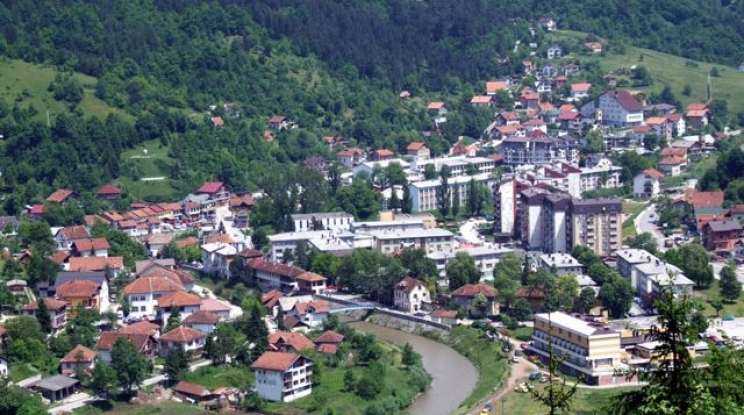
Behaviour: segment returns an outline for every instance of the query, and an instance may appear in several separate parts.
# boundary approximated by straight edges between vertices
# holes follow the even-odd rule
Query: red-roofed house
[[[330,306],[328,302],[321,300],[316,300],[308,302],[296,302],[290,312],[290,313],[303,323],[312,328],[321,325],[326,319],[330,310]]]
[[[61,360],[61,374],[67,376],[76,376],[79,371],[81,371],[87,375],[90,375],[95,366],[95,361],[98,354],[97,352],[79,344],[67,354]]]
[[[453,310],[441,309],[437,309],[430,314],[430,317],[433,321],[450,326],[457,324],[457,311]]]
[[[277,331],[270,334],[268,340],[268,348],[273,351],[288,352],[298,352],[304,350],[315,348],[315,344],[309,339],[301,333]]]
[[[204,194],[208,195],[211,200],[218,206],[226,205],[229,201],[230,194],[229,189],[224,183],[220,182],[206,182],[198,189],[197,194]]]
[[[585,46],[588,51],[593,54],[596,53],[601,53],[603,49],[603,46],[601,42],[585,42],[584,46]]]
[[[405,277],[394,286],[394,306],[400,310],[411,313],[421,311],[424,305],[431,302],[431,299],[429,291],[423,283],[422,281],[409,277]]]
[[[113,331],[101,332],[101,334],[96,345],[96,350],[98,353],[98,357],[102,362],[111,363],[111,352],[114,344],[118,338],[124,338],[131,342],[137,351],[144,357],[148,359],[153,359],[157,357],[158,343],[154,337],[148,334],[140,333],[125,333]]]
[[[123,257],[73,257],[69,259],[69,271],[109,271],[111,278],[117,278],[124,266]]]
[[[406,154],[414,157],[421,160],[425,160],[430,158],[430,149],[425,143],[421,142],[412,142],[407,146],[406,150]]]
[[[462,308],[464,313],[469,316],[478,316],[499,315],[499,303],[496,301],[497,291],[493,286],[482,284],[467,284],[451,292],[452,299],[458,303]],[[477,307],[476,298],[482,298],[486,300],[483,307]]]
[[[709,112],[705,104],[690,104],[687,111],[686,116],[687,121],[692,127],[696,128],[700,128],[704,127],[708,124],[709,120]]]
[[[213,398],[214,396],[208,389],[203,386],[196,384],[184,381],[180,381],[174,386],[173,391],[178,394],[185,398],[197,403],[207,401]]]
[[[486,83],[486,95],[496,95],[498,91],[505,90],[503,91],[508,91],[509,85],[508,87],[508,82],[504,81],[490,81]]]
[[[522,93],[520,99],[521,104],[523,109],[533,109],[538,108],[540,101],[540,94],[536,92],[529,92],[525,93]]]
[[[196,356],[200,355],[205,344],[206,334],[198,330],[187,327],[182,325],[160,336],[159,340],[159,353],[160,357],[165,357],[168,355],[169,351],[175,348],[182,347],[184,351],[193,353]]]
[[[687,165],[687,161],[680,157],[672,156],[662,159],[659,163],[659,170],[663,171],[669,176],[675,177],[679,175],[686,170]]]
[[[306,271],[295,278],[299,291],[309,293],[315,294],[316,295],[324,293],[326,290],[326,278],[318,274],[308,271]]]
[[[72,199],[76,194],[74,191],[66,189],[58,189],[49,196],[47,197],[46,201],[48,202],[64,204],[68,201]]]
[[[647,197],[652,198],[659,195],[661,187],[661,180],[666,176],[661,172],[652,168],[645,170],[634,177],[633,188],[633,193],[634,197]]]
[[[169,293],[179,291],[185,291],[183,284],[173,279],[162,276],[149,276],[135,279],[124,288],[124,293],[127,297],[130,304],[130,316],[143,318],[156,316],[158,304],[157,299]]]
[[[290,128],[290,122],[286,116],[279,115],[275,115],[269,118],[269,127],[273,130],[279,131],[281,130]]]
[[[643,106],[626,90],[609,91],[592,101],[585,104],[581,107],[581,113],[588,118],[595,118],[602,121],[605,124],[626,127],[633,127],[642,124],[644,120]]]
[[[575,100],[579,100],[585,98],[589,96],[589,92],[592,86],[591,83],[585,82],[575,83],[575,84],[571,85],[571,97]]]
[[[77,241],[86,240],[90,238],[90,235],[87,228],[83,226],[71,226],[59,229],[55,235],[55,239],[57,242],[58,249],[63,250],[67,250],[71,249],[73,243]]]
[[[350,148],[341,151],[336,154],[338,160],[341,165],[350,169],[359,164],[365,161],[367,157],[367,153],[363,150],[359,148]]]
[[[280,402],[289,402],[312,394],[312,361],[298,354],[267,351],[256,360],[251,366],[255,373],[256,379],[255,383],[258,395],[263,399]]]
[[[341,334],[331,330],[327,330],[317,338],[316,338],[314,342],[317,347],[317,350],[322,353],[335,354],[345,337]]]
[[[707,249],[713,251],[731,251],[735,250],[737,245],[741,242],[740,236],[743,229],[741,224],[737,220],[727,219],[728,220],[712,221],[706,223],[703,229],[703,233],[705,236],[705,244]]]
[[[107,257],[108,255],[109,244],[106,238],[94,238],[90,239],[82,239],[74,241],[71,246],[71,252],[73,256],[84,257],[88,257],[92,256],[99,257]]]
[[[380,150],[375,150],[370,152],[369,155],[369,160],[374,161],[380,161],[389,160],[393,158],[394,157],[394,153],[390,150],[386,149],[378,149]]]
[[[473,96],[470,102],[472,106],[477,108],[488,107],[492,105],[493,103],[493,97],[489,95],[480,95],[476,96]]]
[[[202,299],[197,295],[188,293],[181,291],[174,291],[161,296],[156,300],[158,305],[157,314],[158,318],[165,323],[174,307],[178,309],[182,320],[194,313],[200,310],[201,301]]]
[[[53,331],[61,330],[65,326],[67,319],[67,303],[64,301],[51,298],[44,298],[43,300],[49,314]],[[22,313],[25,315],[34,316],[38,307],[38,300],[28,304],[22,308]]]
[[[112,202],[116,202],[121,198],[122,190],[114,186],[109,184],[104,186],[97,191],[97,197],[100,199]]]
[[[217,116],[209,118],[211,123],[213,127],[220,127],[224,125],[224,121],[222,118],[222,117]]]
[[[206,310],[199,310],[190,315],[183,320],[183,325],[193,329],[198,330],[206,334],[210,334],[214,332],[218,323],[223,319],[219,316]]]

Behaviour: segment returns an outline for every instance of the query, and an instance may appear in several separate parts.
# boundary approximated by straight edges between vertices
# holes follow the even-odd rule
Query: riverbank
[[[469,389],[468,393],[460,396],[459,401],[452,396],[452,388],[442,388],[447,394],[449,401],[449,408],[447,413],[462,414],[466,413],[501,387],[508,380],[509,372],[508,354],[501,351],[500,344],[484,337],[480,330],[465,326],[454,327],[449,331],[430,329],[405,320],[396,319],[388,316],[374,314],[365,321],[371,324],[402,331],[427,338],[445,346],[465,361],[465,365],[455,365],[446,373],[446,377],[455,379],[455,383],[460,384],[471,379],[464,376],[465,366],[468,366],[476,371],[476,377]],[[437,383],[437,375],[427,366],[426,355],[417,349],[425,357],[424,365]],[[417,400],[412,409],[419,409],[415,406],[428,395],[434,395],[428,392]],[[425,412],[411,411],[415,413],[428,414],[441,412]]]

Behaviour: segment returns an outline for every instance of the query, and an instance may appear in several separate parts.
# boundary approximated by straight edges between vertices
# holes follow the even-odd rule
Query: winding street
[[[664,245],[665,238],[656,225],[652,223],[653,217],[656,217],[656,205],[652,203],[647,206],[635,219],[635,226],[637,234],[648,232],[656,239],[659,251],[663,252],[667,250]]]

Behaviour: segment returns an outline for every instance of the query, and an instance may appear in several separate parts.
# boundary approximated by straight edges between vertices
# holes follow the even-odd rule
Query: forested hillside
[[[510,1],[506,0],[493,0],[503,7],[511,9],[514,15],[536,19],[548,16],[556,20],[560,28],[582,31],[635,45],[693,59],[738,66],[744,59],[744,5],[742,1],[722,0],[701,1],[697,0],[580,0],[574,1],[550,0]]]

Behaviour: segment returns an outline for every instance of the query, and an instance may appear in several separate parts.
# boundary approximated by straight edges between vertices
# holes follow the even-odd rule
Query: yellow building
[[[621,347],[621,331],[614,330],[602,323],[588,322],[561,312],[535,314],[533,340],[530,349],[544,360],[549,360],[549,348],[552,343],[554,356],[562,356],[561,370],[569,375],[582,376],[587,384],[603,385],[621,383],[625,381],[624,376],[616,376],[616,369],[621,369],[626,366],[621,361],[626,354]]]
[[[93,281],[81,280],[72,280],[65,283],[56,289],[56,295],[59,300],[65,301],[68,305],[67,309],[69,314],[74,315],[78,308],[92,309],[100,312],[100,285]]]

